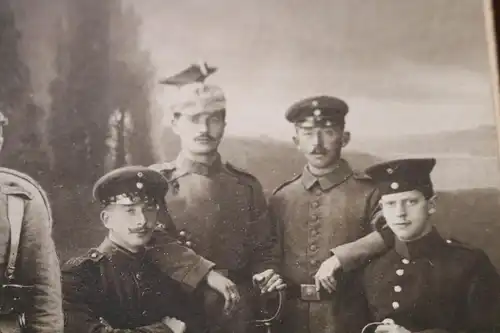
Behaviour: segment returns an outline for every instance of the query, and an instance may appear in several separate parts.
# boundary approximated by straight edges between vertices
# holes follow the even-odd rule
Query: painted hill
[[[473,129],[448,132],[444,132],[425,135],[410,135],[396,139],[390,138],[364,138],[354,139],[350,147],[356,150],[373,152],[375,154],[440,154],[486,156],[497,156],[498,152],[497,134],[495,126],[484,125]]]

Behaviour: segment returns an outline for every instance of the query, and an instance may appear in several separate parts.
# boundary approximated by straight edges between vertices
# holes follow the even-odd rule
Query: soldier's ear
[[[298,147],[299,145],[299,139],[295,134],[292,138],[294,144]]]
[[[100,214],[100,218],[102,222],[105,226],[107,226],[109,219],[109,214],[105,207],[101,212]]]
[[[344,147],[350,142],[351,138],[351,133],[348,131],[344,131],[342,135],[342,147]]]
[[[433,195],[432,197],[428,199],[428,213],[431,215],[435,213],[436,211],[437,195]]]
[[[172,116],[170,120],[170,126],[172,130],[175,134],[179,134],[177,124],[178,124],[179,116],[180,115],[176,114]]]

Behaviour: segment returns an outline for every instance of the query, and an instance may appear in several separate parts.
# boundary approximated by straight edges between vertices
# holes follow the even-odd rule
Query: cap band
[[[330,127],[336,125],[344,125],[346,120],[342,117],[335,117],[313,116],[309,116],[296,120],[295,124],[300,127]]]
[[[421,192],[426,196],[429,192],[433,194],[433,187],[430,179],[424,179],[419,181],[412,181],[398,180],[379,182],[377,186],[381,195],[391,194],[410,191],[417,190]]]

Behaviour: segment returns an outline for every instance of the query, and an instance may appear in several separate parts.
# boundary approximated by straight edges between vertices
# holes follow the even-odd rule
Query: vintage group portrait
[[[218,0],[0,0],[0,333],[430,333],[495,332],[500,330],[500,128],[500,58],[499,48],[500,4],[486,0],[390,0],[242,1]]]

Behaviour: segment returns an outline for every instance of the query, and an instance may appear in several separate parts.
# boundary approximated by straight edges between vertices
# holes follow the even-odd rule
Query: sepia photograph
[[[0,333],[26,332],[43,333],[416,333],[493,332],[500,329],[500,129],[500,73],[499,59],[500,7],[496,1],[464,0],[330,0],[178,1],[144,0],[0,0]]]

